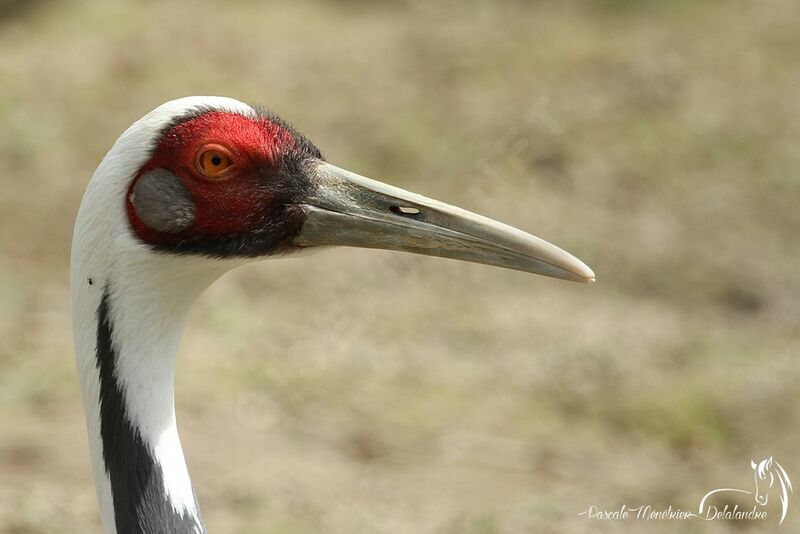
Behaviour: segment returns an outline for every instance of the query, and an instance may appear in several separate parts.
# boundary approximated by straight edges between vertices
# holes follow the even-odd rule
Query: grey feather
[[[134,188],[132,202],[136,214],[142,222],[150,228],[161,232],[176,233],[186,229],[193,223],[195,216],[195,207],[182,181],[174,174],[162,167],[148,172],[141,176]]]

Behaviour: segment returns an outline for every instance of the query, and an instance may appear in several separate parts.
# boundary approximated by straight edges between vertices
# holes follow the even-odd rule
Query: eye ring
[[[200,148],[195,159],[195,165],[196,169],[203,177],[214,181],[221,180],[229,176],[234,165],[230,152],[226,147],[216,144],[207,144]]]

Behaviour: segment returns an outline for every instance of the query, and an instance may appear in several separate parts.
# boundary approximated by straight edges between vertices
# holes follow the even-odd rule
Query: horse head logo
[[[699,505],[699,514],[702,515],[707,510],[713,496],[722,493],[735,493],[752,494],[757,505],[766,506],[768,502],[770,493],[774,486],[778,486],[780,491],[779,496],[781,507],[781,516],[779,524],[782,524],[788,512],[789,494],[793,492],[792,485],[787,473],[780,464],[771,457],[757,462],[751,459],[751,467],[754,471],[755,491],[753,492],[747,490],[731,488],[721,488],[710,491],[704,496]]]
[[[787,473],[779,463],[773,460],[773,456],[758,462],[751,460],[751,467],[754,471],[755,486],[756,486],[754,494],[756,503],[760,505],[766,505],[772,488],[777,480],[780,486],[780,498],[782,513],[780,522],[782,523],[788,511],[788,494],[793,492],[792,485]]]

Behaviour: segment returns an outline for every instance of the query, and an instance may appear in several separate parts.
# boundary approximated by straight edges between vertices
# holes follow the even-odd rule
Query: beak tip
[[[570,279],[583,284],[594,284],[597,280],[593,270],[587,265],[577,258],[568,252],[564,252],[568,259],[568,261],[561,264],[560,267],[561,267],[572,275]]]
[[[591,269],[585,264],[579,260],[580,264],[580,268],[573,270],[574,274],[576,274],[579,278],[579,282],[586,284],[592,284],[596,282],[596,276],[592,269]]]

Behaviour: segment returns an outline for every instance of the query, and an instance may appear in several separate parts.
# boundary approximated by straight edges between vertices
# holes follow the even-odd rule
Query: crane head
[[[594,282],[594,273],[580,260],[546,241],[493,220],[339,168],[325,162],[319,150],[310,140],[273,114],[233,101],[237,105],[223,105],[212,98],[181,107],[173,105],[176,110],[153,131],[144,157],[126,187],[125,206],[130,229],[139,242],[161,253],[197,255],[213,258],[253,258],[330,246],[348,246],[397,250],[499,266],[579,282]]]
[[[303,226],[304,214],[299,204],[308,194],[310,186],[306,168],[307,162],[321,159],[320,151],[307,139],[273,115],[262,113],[246,116],[235,112],[199,109],[176,119],[161,134],[149,159],[139,170],[129,187],[126,204],[131,227],[140,239],[163,251],[204,254],[217,257],[240,256],[253,257],[291,251],[298,247],[292,241]]]

